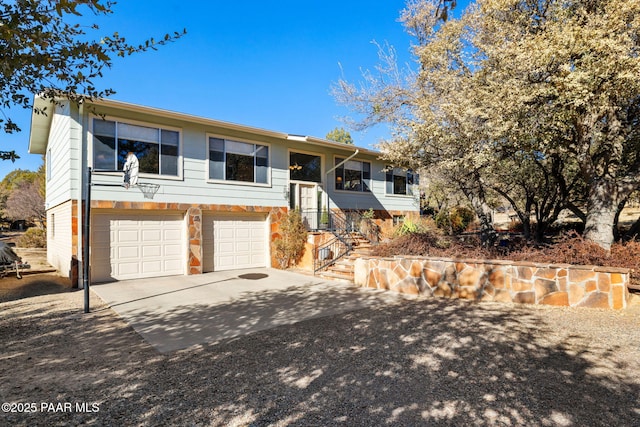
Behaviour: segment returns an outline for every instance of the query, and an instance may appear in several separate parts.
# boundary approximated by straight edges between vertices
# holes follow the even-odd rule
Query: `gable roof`
[[[187,122],[201,125],[219,127],[227,129],[241,131],[257,135],[272,137],[285,140],[295,141],[353,152],[357,150],[364,154],[379,155],[378,151],[311,136],[304,136],[291,134],[217,120],[194,115],[107,99],[99,99],[85,102],[88,104],[109,107]],[[50,111],[55,102],[50,99],[45,99],[38,94],[34,98],[29,141],[29,153],[36,154],[45,154],[53,114],[39,114],[35,111],[46,109]]]

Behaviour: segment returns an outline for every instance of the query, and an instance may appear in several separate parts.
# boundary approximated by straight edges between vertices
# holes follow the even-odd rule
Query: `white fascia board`
[[[291,140],[304,142],[312,144],[317,145],[334,148],[340,150],[353,152],[358,151],[362,154],[366,154],[376,156],[380,156],[381,153],[377,151],[364,148],[357,146],[324,139],[311,136],[306,136],[302,137],[297,135],[289,135],[287,139]]]
[[[217,127],[266,136],[283,139],[288,138],[286,133],[267,130],[259,128],[206,118],[189,114],[170,111],[162,109],[144,106],[108,99],[101,99],[87,102],[97,107],[101,106],[146,114],[193,123]]]
[[[38,95],[34,96],[30,130],[28,152],[32,154],[45,154],[47,146],[50,128],[54,111],[54,102],[49,99],[43,99]],[[36,108],[41,110],[46,108],[46,114],[37,114],[35,111]]]

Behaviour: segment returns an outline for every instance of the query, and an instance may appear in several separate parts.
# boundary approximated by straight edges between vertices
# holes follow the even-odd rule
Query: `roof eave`
[[[38,95],[35,95],[34,98],[31,119],[28,152],[32,154],[45,154],[46,152],[52,117],[53,116],[51,106],[55,103],[50,99],[44,99]],[[38,111],[42,111],[46,111],[46,114],[36,112]]]
[[[273,131],[260,128],[211,119],[184,113],[175,112],[167,110],[107,99],[95,99],[97,100],[87,101],[97,107],[102,106],[112,108],[119,109],[168,118],[186,122],[218,127],[237,131],[263,135],[282,139],[286,139],[288,134],[281,132]]]
[[[290,140],[304,142],[316,145],[327,146],[341,150],[354,152],[358,149],[362,154],[366,154],[375,156],[379,156],[380,152],[353,145],[310,136],[289,135],[287,139]]]

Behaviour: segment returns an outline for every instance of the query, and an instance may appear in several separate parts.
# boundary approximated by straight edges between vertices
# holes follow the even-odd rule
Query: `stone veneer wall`
[[[410,294],[489,301],[616,309],[626,309],[629,296],[628,286],[630,279],[630,270],[621,268],[571,265],[567,264],[545,264],[496,260],[460,260],[444,258],[405,257],[387,258],[369,257],[356,260],[354,272],[356,285]]]

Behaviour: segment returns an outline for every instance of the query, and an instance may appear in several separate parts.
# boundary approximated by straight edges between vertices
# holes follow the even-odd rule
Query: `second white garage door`
[[[93,213],[91,227],[92,231],[91,278],[96,281],[119,280],[184,274],[185,265],[184,246],[184,223],[182,214],[114,213]]]
[[[205,272],[212,271],[218,271],[248,268],[265,267],[267,259],[266,222],[263,216],[248,217],[206,217],[203,226],[203,267]]]

